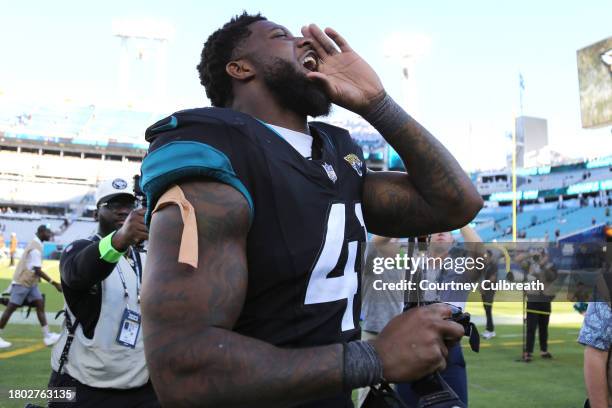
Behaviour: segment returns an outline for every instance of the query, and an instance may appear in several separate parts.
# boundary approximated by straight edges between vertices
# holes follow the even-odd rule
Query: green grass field
[[[557,322],[550,327],[549,350],[554,355],[554,360],[542,360],[536,352],[532,363],[528,364],[514,361],[521,355],[521,325],[496,325],[497,338],[481,341],[481,352],[477,354],[464,348],[468,370],[470,407],[477,408],[511,407],[516,408],[581,408],[585,397],[582,367],[583,348],[575,342],[581,324],[575,318],[569,322]],[[40,329],[37,325],[13,324],[9,323],[2,336],[14,344],[11,348],[0,351],[0,407],[23,407],[26,400],[8,400],[7,389],[45,389],[49,375],[50,348],[43,347]],[[498,302],[494,306],[494,318],[521,316],[521,303]],[[63,306],[62,296],[46,283],[41,283],[41,290],[47,294],[47,311],[56,311]],[[570,303],[553,303],[553,314],[575,317]],[[3,264],[0,268],[0,289],[3,290],[8,284],[13,273]],[[468,304],[468,311],[475,316],[483,316],[483,306],[478,302]],[[44,268],[54,279],[58,279],[57,262],[45,262]],[[43,405],[43,400],[31,401]],[[57,331],[58,327],[53,325],[53,330]]]

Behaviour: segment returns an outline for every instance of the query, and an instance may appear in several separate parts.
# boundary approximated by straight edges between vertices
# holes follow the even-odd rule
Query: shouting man
[[[411,381],[446,366],[447,344],[464,334],[460,325],[447,320],[451,310],[442,304],[411,311],[392,319],[374,342],[359,342],[360,284],[360,249],[366,239],[366,229],[383,236],[407,236],[454,229],[468,223],[482,207],[481,198],[453,156],[430,134],[389,97],[375,72],[336,31],[312,25],[302,28],[302,36],[293,36],[286,27],[244,12],[213,33],[205,43],[198,71],[213,108],[180,111],[150,127],[145,135],[151,146],[142,166],[142,186],[148,198],[150,230],[149,260],[143,282],[143,324],[146,357],[154,387],[164,406],[266,407],[286,406],[319,407],[351,407],[351,389],[387,381]],[[328,114],[332,103],[356,112],[372,124],[404,160],[408,173],[367,171],[361,151],[346,130],[306,119]]]

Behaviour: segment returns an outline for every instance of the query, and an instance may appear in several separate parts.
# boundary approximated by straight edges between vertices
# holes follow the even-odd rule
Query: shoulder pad
[[[150,143],[157,135],[183,127],[197,124],[213,126],[243,126],[256,120],[251,116],[231,109],[223,108],[209,107],[207,108],[198,108],[179,111],[155,123],[148,128],[145,133],[145,140]]]

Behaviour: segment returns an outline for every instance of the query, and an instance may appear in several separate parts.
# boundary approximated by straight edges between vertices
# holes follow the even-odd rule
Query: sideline
[[[497,343],[493,340],[485,340],[488,342],[481,341],[480,348],[487,348],[495,346],[496,347],[509,347],[520,346],[524,343],[520,342],[505,342]],[[548,340],[548,344],[556,344],[569,343],[569,341],[563,340]],[[470,348],[470,344],[462,344],[461,347],[464,348]]]
[[[32,353],[48,347],[43,343],[41,342],[34,345],[29,346],[9,351],[0,353],[0,359],[6,359],[22,355]]]

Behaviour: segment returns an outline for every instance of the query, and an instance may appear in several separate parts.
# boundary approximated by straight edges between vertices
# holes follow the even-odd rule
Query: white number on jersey
[[[336,203],[331,206],[328,216],[326,232],[323,245],[318,258],[312,270],[306,293],[305,304],[315,304],[347,299],[347,306],[344,312],[341,327],[342,332],[355,328],[353,313],[353,303],[358,287],[358,275],[356,271],[356,264],[358,245],[358,241],[352,241],[348,243],[348,255],[342,276],[328,278],[327,276],[337,265],[340,257],[344,241],[346,220],[345,219],[345,203]],[[365,229],[361,207],[361,203],[355,203],[355,214],[361,225]]]

